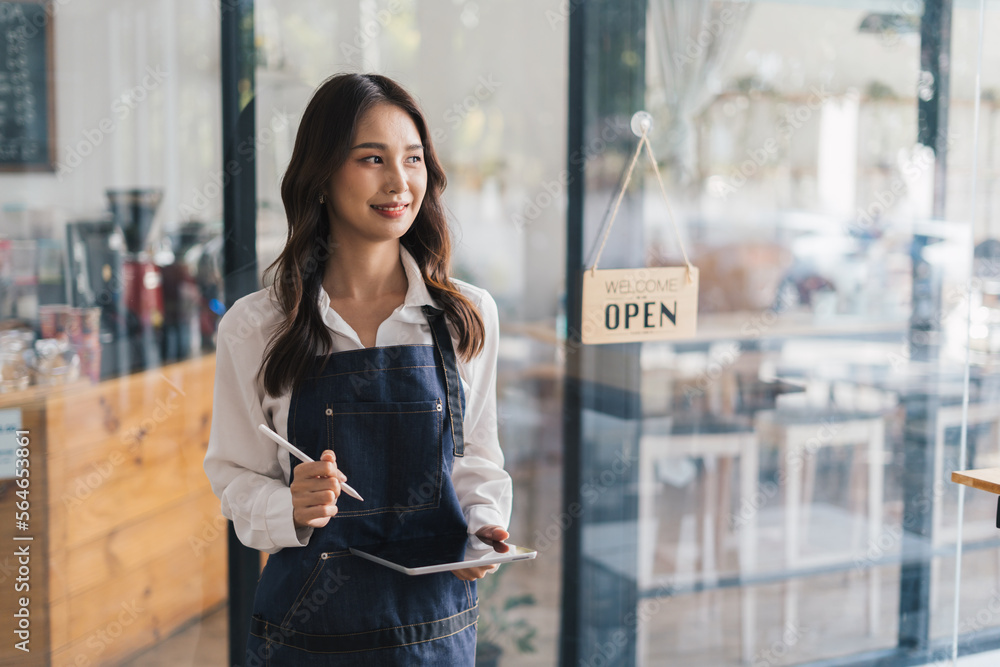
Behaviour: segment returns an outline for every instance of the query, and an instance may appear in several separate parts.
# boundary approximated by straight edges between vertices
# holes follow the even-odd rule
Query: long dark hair
[[[379,103],[393,104],[409,114],[421,137],[428,182],[423,201],[413,225],[401,239],[402,246],[414,256],[430,294],[444,310],[458,337],[458,353],[468,361],[482,350],[485,333],[483,321],[476,307],[459,291],[449,278],[451,247],[448,223],[440,197],[446,185],[446,177],[435,153],[423,114],[414,99],[399,85],[387,77],[371,74],[343,74],[330,77],[316,90],[303,114],[289,164],[281,183],[281,194],[288,223],[286,246],[264,274],[273,276],[273,288],[284,318],[272,334],[258,372],[265,390],[273,397],[301,383],[319,356],[330,353],[333,339],[322,318],[317,302],[329,254],[330,220],[319,198],[336,170],[346,162],[357,125],[365,113]]]

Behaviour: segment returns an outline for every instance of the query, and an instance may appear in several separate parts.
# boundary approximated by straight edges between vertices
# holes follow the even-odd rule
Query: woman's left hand
[[[479,538],[486,542],[491,544],[497,552],[504,553],[510,549],[503,541],[509,538],[509,533],[500,526],[493,525],[489,525],[480,529],[476,534]],[[494,572],[499,568],[499,564],[490,565],[456,570],[452,571],[459,579],[466,581],[471,581],[483,578],[488,573]]]

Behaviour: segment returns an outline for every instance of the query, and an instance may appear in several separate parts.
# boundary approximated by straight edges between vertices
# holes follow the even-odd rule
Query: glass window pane
[[[0,4],[0,335],[0,412],[4,437],[0,449],[2,536],[9,554],[2,597],[4,634],[18,638],[0,647],[0,662],[11,664],[117,664],[135,657],[226,603],[224,520],[201,465],[212,413],[215,328],[223,309],[221,251],[219,12],[212,2],[139,0],[134,2],[33,2]],[[199,664],[215,660],[190,640],[172,664]],[[51,162],[34,158],[51,150]]]

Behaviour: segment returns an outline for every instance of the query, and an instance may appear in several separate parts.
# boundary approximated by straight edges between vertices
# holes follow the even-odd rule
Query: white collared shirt
[[[212,425],[204,466],[214,492],[221,500],[222,513],[233,522],[238,537],[245,545],[268,553],[308,544],[313,528],[295,528],[291,503],[289,456],[256,428],[263,422],[287,439],[287,421],[291,392],[275,397],[266,393],[255,377],[272,330],[282,317],[270,289],[263,289],[239,299],[222,318],[218,328]],[[498,442],[496,392],[499,322],[496,304],[486,291],[453,278],[453,282],[478,309],[486,326],[483,352],[466,364],[458,355],[458,366],[466,401],[464,418],[465,456],[454,460],[452,480],[471,534],[486,525],[508,526],[512,499],[512,481],[503,468],[503,455]],[[420,306],[429,305],[439,307],[429,294],[415,259],[401,246],[400,256],[408,282],[405,300],[377,329],[376,347],[404,344],[433,344],[432,336]],[[329,294],[321,288],[318,303],[324,322],[332,330],[333,352],[364,348],[357,334],[330,305]]]

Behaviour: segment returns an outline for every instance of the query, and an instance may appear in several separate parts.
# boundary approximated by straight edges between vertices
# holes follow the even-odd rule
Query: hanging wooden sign
[[[582,340],[584,344],[595,344],[637,342],[691,338],[696,333],[698,297],[698,269],[694,267],[667,267],[585,271],[583,278],[582,303]]]
[[[648,113],[640,111],[633,116],[632,130],[640,137],[592,267],[586,270],[583,277],[581,312],[581,339],[584,344],[622,343],[691,338],[696,333],[699,275],[698,269],[690,263],[670,207],[661,175],[647,136],[652,121]],[[655,173],[686,266],[605,270],[596,269],[639,156],[644,148]]]

